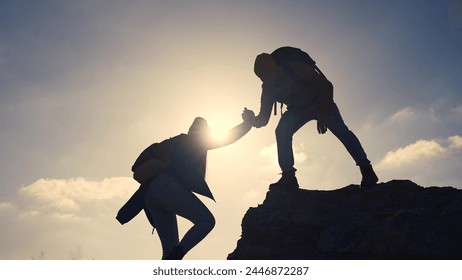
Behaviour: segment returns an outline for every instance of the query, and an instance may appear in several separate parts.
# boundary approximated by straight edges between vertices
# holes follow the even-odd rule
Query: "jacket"
[[[262,83],[262,91],[260,105],[260,112],[255,121],[255,126],[260,127],[264,126],[268,123],[271,113],[273,105],[277,102],[287,105],[287,110],[296,112],[301,114],[312,113],[318,113],[328,115],[333,107],[334,103],[333,98],[333,87],[332,83],[316,71],[314,67],[300,62],[293,61],[284,64],[284,66],[279,67],[278,79],[278,83],[269,86]]]
[[[202,173],[197,166],[201,165],[198,161],[197,153],[198,149],[192,148],[195,146],[192,138],[186,134],[181,134],[162,142],[153,144],[143,151],[136,161],[132,168],[134,172],[138,166],[141,166],[143,161],[147,161],[152,158],[161,155],[162,159],[171,163],[163,170],[153,170],[156,174],[148,181],[141,184],[139,188],[122,207],[118,212],[116,218],[121,224],[127,223],[144,210],[152,226],[155,227],[155,225],[144,202],[144,197],[147,189],[150,183],[156,176],[162,172],[169,172],[174,175],[176,179],[186,188],[191,191],[205,196],[215,200],[206,182]]]

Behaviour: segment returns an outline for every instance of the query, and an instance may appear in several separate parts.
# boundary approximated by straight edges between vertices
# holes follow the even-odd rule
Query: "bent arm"
[[[259,113],[255,118],[255,120],[253,126],[257,128],[263,127],[267,125],[269,121],[271,114],[272,107],[274,103],[274,99],[268,90],[263,89],[261,99],[260,111]]]

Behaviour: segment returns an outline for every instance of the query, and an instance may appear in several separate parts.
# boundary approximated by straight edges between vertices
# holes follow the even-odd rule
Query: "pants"
[[[186,253],[204,239],[213,228],[215,224],[215,220],[212,214],[204,204],[190,191],[186,189],[179,183],[175,179],[170,173],[164,172],[156,177],[150,184],[146,192],[145,199],[146,206],[155,223],[157,232],[161,242],[163,252],[162,259],[164,259],[171,251],[174,246],[180,245]],[[180,215],[194,224],[179,242],[177,219],[175,215]]]
[[[304,125],[313,119],[317,120],[319,115],[317,113],[307,114],[302,114],[291,111],[286,111],[282,116],[275,131],[277,144],[278,160],[280,167],[283,172],[294,172],[294,160],[292,144],[293,135]],[[345,124],[341,116],[337,105],[334,105],[332,112],[326,124],[327,127],[343,144],[358,166],[368,165],[370,162],[367,158],[367,156],[358,139],[348,128]]]

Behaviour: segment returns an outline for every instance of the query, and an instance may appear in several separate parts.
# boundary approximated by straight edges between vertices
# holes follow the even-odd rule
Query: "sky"
[[[118,210],[138,187],[129,170],[139,153],[150,144],[186,132],[195,117],[204,117],[215,132],[225,131],[241,122],[241,112],[245,106],[258,114],[262,82],[252,73],[255,56],[283,46],[299,47],[309,53],[334,86],[334,98],[348,127],[357,135],[382,182],[398,179],[409,179],[422,186],[451,186],[462,189],[462,51],[462,0],[420,1],[339,0],[235,1],[96,0],[92,1],[25,1],[3,0],[0,4],[0,197],[0,259],[161,259],[160,241],[142,214],[122,227],[114,218]],[[185,259],[225,259],[234,249],[241,233],[240,223],[247,209],[263,203],[269,184],[279,178],[274,130],[280,117],[278,113],[265,128],[254,129],[233,145],[210,151],[208,155],[207,180],[217,202],[201,197],[218,221],[213,231],[187,255]],[[302,189],[331,191],[361,181],[359,170],[340,142],[330,133],[318,136],[314,122],[310,122],[296,133],[293,141],[298,179]],[[192,225],[180,218],[180,235]]]

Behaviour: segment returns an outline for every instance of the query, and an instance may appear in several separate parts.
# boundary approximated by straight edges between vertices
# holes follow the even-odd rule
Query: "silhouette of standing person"
[[[317,120],[317,129],[320,134],[324,134],[328,129],[341,141],[360,169],[362,176],[361,187],[367,187],[375,185],[378,179],[364,150],[357,137],[348,128],[345,124],[336,105],[333,100],[333,85],[322,73],[308,54],[297,48],[289,47],[283,47],[276,49],[272,54],[263,53],[257,56],[254,65],[254,72],[262,81],[261,105],[259,114],[255,119],[254,126],[258,128],[266,126],[269,120],[273,104],[276,114],[276,102],[287,105],[287,111],[283,113],[275,131],[277,145],[278,161],[283,174],[278,182],[271,184],[270,188],[284,187],[291,188],[299,188],[295,173],[292,140],[294,133],[311,120]]]
[[[147,148],[138,158],[132,168],[136,180],[142,183],[140,188],[122,208],[119,212],[117,218],[122,224],[128,222],[144,208],[150,222],[156,229],[162,245],[162,259],[167,260],[180,259],[209,234],[216,223],[213,215],[194,193],[200,194],[213,199],[213,196],[205,180],[207,151],[228,145],[243,137],[252,127],[255,116],[252,111],[245,109],[242,114],[243,122],[230,130],[227,137],[221,140],[212,139],[210,129],[205,119],[199,117],[194,120],[187,134],[182,134],[166,140],[161,143],[156,143]],[[179,241],[179,235],[176,215],[180,215],[194,224]]]

